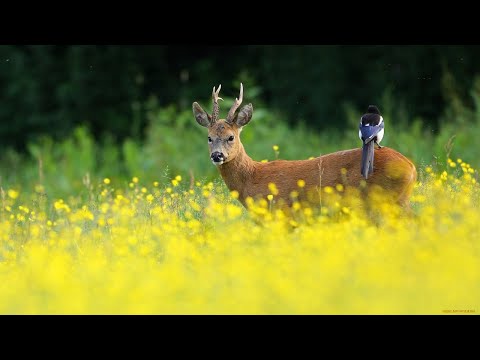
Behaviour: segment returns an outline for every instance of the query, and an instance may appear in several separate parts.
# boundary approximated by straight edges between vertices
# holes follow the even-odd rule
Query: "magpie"
[[[384,122],[379,110],[375,105],[368,106],[367,113],[361,117],[359,127],[359,136],[363,143],[362,148],[362,152],[361,173],[366,180],[373,171],[374,153],[374,143],[381,149],[380,143],[384,134]]]

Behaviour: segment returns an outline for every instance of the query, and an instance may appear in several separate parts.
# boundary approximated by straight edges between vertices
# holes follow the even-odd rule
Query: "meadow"
[[[0,313],[5,314],[474,314],[480,312],[480,211],[479,162],[475,142],[480,130],[480,112],[455,114],[456,122],[445,123],[435,134],[421,126],[421,120],[393,113],[394,106],[385,106],[384,117],[399,119],[387,124],[383,144],[395,148],[415,161],[419,176],[412,198],[413,215],[406,216],[393,205],[376,199],[378,212],[375,218],[335,197],[343,188],[325,188],[333,200],[316,207],[295,206],[293,216],[287,217],[268,202],[252,203],[248,212],[226,188],[209,159],[204,129],[196,125],[191,112],[145,104],[151,120],[145,142],[129,138],[118,147],[108,136],[98,143],[86,128],[79,127],[71,138],[60,141],[45,138],[30,144],[28,157],[11,151],[2,154],[0,187]],[[359,146],[356,111],[347,109],[353,130],[340,134],[312,133],[303,125],[290,129],[271,111],[258,107],[251,122],[242,133],[242,140],[248,153],[256,160],[302,158]]]

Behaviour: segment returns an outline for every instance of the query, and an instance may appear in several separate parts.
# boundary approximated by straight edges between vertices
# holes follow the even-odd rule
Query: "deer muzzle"
[[[216,165],[221,165],[224,163],[225,159],[225,157],[223,153],[218,151],[216,151],[211,154],[211,158],[212,162]]]

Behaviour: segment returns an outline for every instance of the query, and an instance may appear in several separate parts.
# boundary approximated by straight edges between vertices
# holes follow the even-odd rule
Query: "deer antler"
[[[212,123],[216,122],[218,120],[219,114],[219,107],[218,100],[223,100],[222,98],[218,96],[221,89],[221,83],[216,91],[214,86],[212,92],[213,108],[211,122]]]
[[[241,104],[243,100],[243,85],[241,82],[240,87],[240,93],[239,98],[236,98],[235,101],[230,110],[228,113],[226,120],[228,123],[232,123],[234,119],[235,113],[238,108]]]

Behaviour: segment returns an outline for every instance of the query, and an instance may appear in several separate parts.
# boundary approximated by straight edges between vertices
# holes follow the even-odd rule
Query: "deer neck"
[[[242,195],[244,188],[250,182],[248,181],[253,175],[255,166],[255,162],[251,159],[245,151],[243,144],[240,144],[239,151],[235,158],[219,166],[219,170],[221,175],[230,191],[236,190]]]

